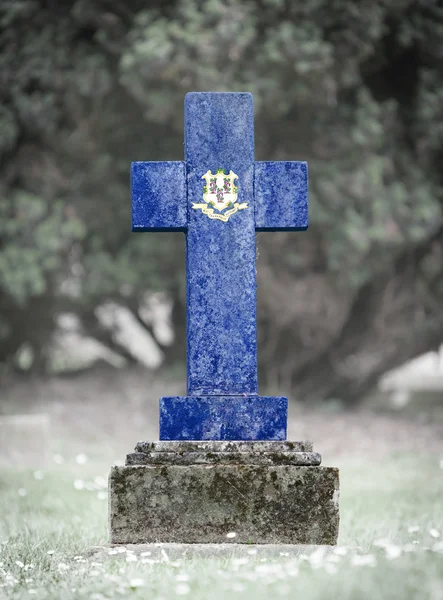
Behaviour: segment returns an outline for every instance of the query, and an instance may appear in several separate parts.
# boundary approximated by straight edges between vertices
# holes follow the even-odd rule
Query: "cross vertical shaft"
[[[191,93],[185,97],[185,155],[188,202],[188,224],[186,253],[187,271],[187,338],[188,394],[198,396],[248,394],[258,394],[257,373],[256,322],[255,227],[253,193],[254,144],[253,103],[251,93],[213,94]],[[226,222],[205,217],[200,211],[191,209],[192,203],[201,203],[203,184],[202,175],[211,169],[214,174],[217,169],[231,170],[237,175],[238,203],[247,203],[247,207]]]

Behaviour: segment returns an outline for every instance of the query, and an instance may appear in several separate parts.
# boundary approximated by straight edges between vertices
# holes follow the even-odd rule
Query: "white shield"
[[[206,179],[206,184],[203,196],[203,198],[210,207],[220,212],[229,206],[233,206],[238,198],[237,189],[234,184],[234,180],[238,176],[231,170],[229,174],[228,174],[221,169],[218,169],[215,175],[209,170],[207,172],[202,178]]]

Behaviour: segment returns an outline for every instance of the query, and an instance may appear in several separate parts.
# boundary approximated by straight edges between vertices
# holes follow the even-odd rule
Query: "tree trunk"
[[[384,272],[372,279],[361,288],[351,305],[343,325],[338,333],[321,353],[292,371],[291,383],[294,395],[299,401],[313,401],[336,397],[348,404],[356,403],[375,386],[378,380],[384,373],[425,352],[437,349],[443,340],[443,285],[443,264],[440,259],[440,271],[431,278],[423,272],[424,265],[430,254],[442,254],[443,226],[432,237],[399,257],[389,273]]]
[[[424,271],[426,262],[432,256],[441,255],[443,240],[443,225],[431,238],[402,254],[390,267],[368,281],[358,292],[350,304],[342,324],[324,346],[306,359],[302,351],[294,358],[293,352],[288,356],[287,348],[296,349],[294,334],[302,323],[295,324],[280,333],[280,338],[274,350],[274,355],[280,355],[279,384],[284,389],[290,388],[297,399],[306,402],[337,398],[349,405],[360,401],[373,388],[384,373],[426,352],[437,349],[443,340],[443,285],[443,262],[439,259],[439,270],[431,277]],[[269,383],[269,376],[264,379]]]

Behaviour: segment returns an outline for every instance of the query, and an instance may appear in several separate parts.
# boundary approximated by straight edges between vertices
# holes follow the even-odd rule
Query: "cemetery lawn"
[[[171,559],[166,552],[156,559],[129,553],[109,554],[108,547],[94,555],[90,547],[106,545],[107,535],[106,465],[90,461],[83,465],[56,465],[44,471],[1,469],[0,477],[0,598],[39,598],[100,600],[106,598],[143,598],[157,600],[187,596],[194,599],[252,598],[259,599],[300,597],[304,600],[330,598],[443,599],[443,470],[440,461],[443,456],[394,454],[380,462],[341,458],[341,512],[340,549],[325,554],[315,551],[296,558],[279,554],[264,560],[248,548],[233,551],[232,557]],[[360,547],[358,551],[344,550],[343,546]]]
[[[20,383],[2,391],[1,408],[4,414],[38,412],[50,415],[51,429],[47,445],[49,459],[46,468],[13,468],[7,463],[0,467],[0,599],[99,600],[117,598],[167,600],[185,597],[200,600],[299,598],[303,600],[356,599],[443,600],[443,420],[441,402],[428,413],[390,414],[363,407],[350,413],[290,405],[289,440],[314,440],[314,449],[323,454],[323,465],[340,467],[341,482],[339,547],[325,554],[322,550],[294,556],[279,553],[265,559],[259,548],[232,548],[232,554],[224,557],[175,557],[161,550],[142,556],[128,552],[113,554],[107,546],[107,478],[111,465],[131,451],[138,440],[154,440],[158,434],[158,398],[166,388],[171,395],[181,390],[171,382],[146,382],[146,372],[120,371],[69,379],[57,378],[43,382]]]

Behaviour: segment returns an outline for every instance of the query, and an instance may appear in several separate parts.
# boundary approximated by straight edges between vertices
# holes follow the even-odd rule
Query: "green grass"
[[[341,473],[341,510],[340,545],[361,548],[345,555],[330,553],[324,556],[317,554],[296,557],[280,556],[264,559],[243,549],[232,557],[167,559],[163,554],[159,560],[139,557],[137,561],[127,562],[126,554],[108,555],[108,549],[96,556],[90,556],[90,547],[107,543],[107,505],[103,481],[94,477],[106,478],[108,465],[90,462],[85,465],[60,465],[44,471],[42,479],[36,479],[33,470],[19,471],[4,468],[0,474],[0,598],[39,598],[100,600],[106,598],[140,598],[156,600],[184,597],[216,600],[228,598],[269,599],[277,598],[330,599],[443,599],[443,471],[438,463],[443,456],[393,453],[377,463],[368,456],[337,460]],[[412,526],[419,527],[418,531],[407,531]]]

